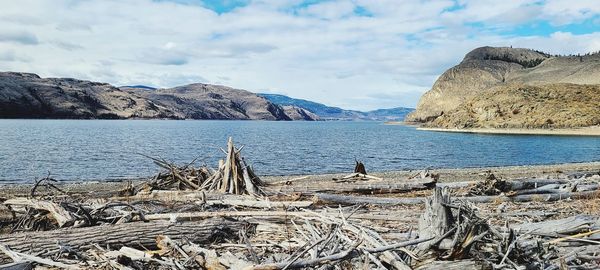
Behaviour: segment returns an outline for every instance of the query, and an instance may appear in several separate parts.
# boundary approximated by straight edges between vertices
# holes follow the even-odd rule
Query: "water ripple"
[[[234,121],[88,120],[0,120],[0,181],[26,181],[45,176],[49,170],[55,178],[67,180],[121,178],[145,176],[156,173],[158,169],[150,160],[136,153],[158,156],[182,164],[198,158],[198,164],[206,163],[214,167],[223,156],[219,148],[224,146],[228,136],[232,136],[238,145],[246,145],[242,153],[260,174],[269,175],[344,172],[353,170],[354,158],[365,161],[368,171],[382,171],[426,168],[496,166],[596,161],[600,160],[600,138],[592,137],[554,136],[513,136],[442,133],[420,131],[404,126],[389,126],[373,122],[292,122]]]

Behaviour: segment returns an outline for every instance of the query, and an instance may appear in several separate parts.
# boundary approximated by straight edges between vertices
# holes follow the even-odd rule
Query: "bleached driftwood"
[[[321,203],[328,203],[348,205],[361,204],[388,205],[412,205],[424,203],[425,199],[426,198],[420,197],[394,198],[390,198],[370,197],[366,196],[346,195],[335,194],[321,193],[312,194],[316,200]]]
[[[592,199],[598,197],[598,191],[592,191],[555,193],[551,194],[531,194],[515,196],[501,196],[503,195],[492,196],[454,197],[453,201],[457,200],[479,203],[504,202],[520,202],[543,201],[549,202],[570,199]],[[350,205],[357,204],[391,205],[410,205],[425,203],[425,197],[385,198],[350,195],[342,195],[321,193],[313,194],[313,196],[319,201],[325,203],[330,203]]]
[[[425,200],[425,210],[421,216],[418,223],[418,233],[420,238],[428,238],[432,239],[441,237],[451,229],[451,226],[454,221],[452,213],[450,209],[447,205],[451,203],[449,189],[445,188],[435,188],[433,195]],[[434,243],[430,242],[426,242],[418,245],[417,249],[419,254],[423,254],[428,251]]]
[[[266,185],[261,179],[254,174],[251,167],[246,164],[244,159],[240,155],[241,147],[239,150],[234,146],[232,138],[230,137],[227,144],[226,158],[224,162],[220,162],[218,170],[202,184],[201,188],[210,191],[218,191],[222,193],[237,194],[246,194],[254,196],[259,196],[263,195],[262,189],[260,187]]]
[[[270,186],[264,189],[269,193],[273,194],[282,193],[291,193],[298,192],[311,194],[314,193],[350,193],[373,194],[401,193],[406,192],[430,189],[434,187],[436,183],[434,179],[428,179],[424,179],[415,181],[402,181],[391,183],[348,183],[333,185],[321,185],[299,186]]]
[[[0,242],[14,251],[32,253],[37,253],[43,251],[57,251],[61,248],[56,243],[80,250],[85,250],[91,248],[93,244],[118,248],[125,245],[130,246],[151,247],[156,246],[156,236],[165,235],[173,239],[189,239],[197,243],[209,243],[220,237],[231,237],[231,233],[235,235],[248,224],[242,221],[235,221],[219,218],[212,218],[197,222],[174,223],[166,221],[146,222],[137,222],[113,225],[99,226],[80,228],[66,228],[52,231],[32,232],[24,232],[5,235],[0,235]]]
[[[263,200],[243,199],[225,199],[221,200],[210,200],[206,201],[206,205],[212,206],[213,205],[221,205],[242,207],[259,208],[305,208],[310,206],[314,203],[311,201],[267,201]]]
[[[578,215],[560,219],[541,222],[526,223],[510,226],[512,229],[535,234],[571,234],[586,231],[600,229],[600,219],[598,216],[584,215]]]
[[[56,221],[61,228],[66,224],[73,221],[74,219],[70,212],[61,206],[53,202],[49,201],[34,199],[30,199],[21,197],[19,198],[9,199],[4,202],[5,205],[9,205],[12,209],[17,210],[21,207],[26,208],[24,207],[30,208],[47,211]]]
[[[257,265],[246,268],[245,270],[268,270],[291,269],[301,269],[319,265],[325,263],[329,263],[344,259],[352,258],[358,256],[363,255],[365,251],[371,254],[375,254],[414,245],[430,240],[432,239],[417,239],[399,243],[393,244],[376,248],[362,248],[354,247],[331,255],[313,259],[303,260],[299,260],[291,263],[287,262]]]

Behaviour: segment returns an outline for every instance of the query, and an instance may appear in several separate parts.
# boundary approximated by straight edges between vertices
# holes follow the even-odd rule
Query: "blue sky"
[[[206,0],[173,0],[169,2],[171,2],[182,4],[191,5],[198,5],[204,7],[213,11],[219,14],[230,12],[235,9],[248,5],[251,2],[247,0],[224,0],[220,1]],[[170,1],[168,0],[159,0],[168,2]]]
[[[402,106],[414,107],[422,93],[428,90],[442,72],[458,63],[467,52],[479,46],[507,46],[533,48],[555,54],[574,54],[600,50],[600,5],[597,0],[435,0],[338,0],[332,1],[264,0],[23,0],[5,2],[0,13],[0,70],[32,72],[51,77],[73,77],[121,85],[142,84],[160,87],[168,87],[197,82],[221,84],[257,92],[279,93],[347,108],[364,110]]]
[[[523,24],[518,25],[506,31],[501,33],[506,35],[525,36],[549,36],[556,32],[566,32],[578,35],[593,33],[599,31],[600,31],[600,16],[597,15],[585,20],[559,25],[553,25],[551,21],[545,20],[536,20]]]

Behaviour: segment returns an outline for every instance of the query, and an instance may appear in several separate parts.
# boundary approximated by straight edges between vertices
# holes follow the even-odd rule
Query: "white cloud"
[[[457,24],[464,22],[480,22],[493,21],[497,23],[517,23],[521,20],[514,20],[522,16],[512,16],[516,13],[521,13],[524,11],[529,11],[534,4],[539,1],[533,0],[505,0],[501,1],[493,0],[457,0],[458,4],[464,8],[460,9],[443,13],[443,17]]]
[[[25,62],[32,60],[28,58],[20,55],[15,52],[15,50],[9,49],[10,50],[6,50],[0,51],[0,61],[8,62],[12,62],[16,61]]]
[[[43,76],[66,76],[107,82],[117,85],[144,84],[161,87],[168,87],[197,82],[219,83],[248,90],[277,92],[352,109],[372,109],[380,107],[414,106],[419,94],[427,90],[443,71],[459,62],[468,51],[479,46],[522,46],[558,53],[578,53],[600,49],[600,32],[580,35],[558,31],[549,37],[510,33],[512,27],[545,19],[555,26],[596,18],[600,12],[594,1],[530,0],[443,0],[439,1],[417,0],[336,0],[307,5],[299,0],[256,0],[221,14],[189,1],[172,2],[168,1],[134,0],[127,1],[23,0],[3,3],[0,16],[0,69],[39,73]]]
[[[173,66],[185,65],[189,63],[192,57],[192,56],[184,51],[171,48],[170,49],[156,48],[150,48],[142,51],[130,61],[135,65],[141,63],[153,64],[160,65],[175,65]]]
[[[543,8],[544,17],[551,19],[554,24],[564,24],[581,21],[583,20],[592,18],[600,13],[600,3],[596,0],[579,0],[575,1],[565,0],[547,0],[546,4]]]
[[[543,48],[544,51],[554,54],[568,55],[569,54],[584,54],[590,52],[595,52],[600,51],[600,32],[590,34],[576,35],[571,33],[558,31],[552,34],[548,37],[530,37],[526,39],[518,39],[514,40],[514,44],[519,47],[538,48]]]
[[[14,43],[20,45],[34,45],[39,43],[38,38],[34,34],[27,32],[23,31],[15,32],[7,31],[9,32],[4,32],[0,33],[0,42],[9,42]]]
[[[166,49],[172,49],[176,47],[176,44],[172,42],[167,42],[163,47]]]

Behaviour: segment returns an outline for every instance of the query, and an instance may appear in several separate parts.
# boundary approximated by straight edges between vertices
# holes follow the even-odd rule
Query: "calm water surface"
[[[370,171],[381,171],[409,169],[539,164],[596,161],[600,161],[600,137],[506,135],[485,135],[418,131],[411,127],[384,124],[376,122],[287,122],[241,121],[85,120],[0,120],[0,181],[28,181],[45,176],[49,171],[54,178],[65,180],[130,178],[151,175],[159,170],[149,159],[136,153],[162,157],[180,164],[189,162],[196,158],[199,163],[205,163],[215,167],[219,159],[224,155],[218,148],[224,147],[228,136],[232,136],[237,144],[245,146],[242,153],[260,175],[272,175],[345,172],[352,170],[354,159],[363,160]]]

